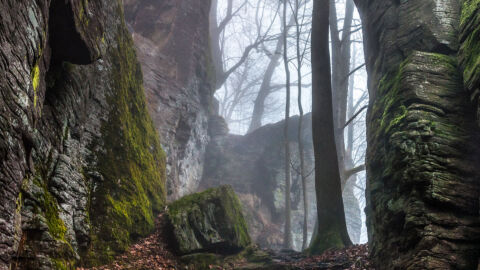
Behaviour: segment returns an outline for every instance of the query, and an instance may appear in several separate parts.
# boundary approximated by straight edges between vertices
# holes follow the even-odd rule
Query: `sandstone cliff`
[[[205,150],[209,140],[208,123],[210,116],[216,114],[213,104],[214,84],[214,72],[210,57],[208,14],[211,1],[183,0],[153,1],[149,0],[125,0],[124,4],[127,23],[133,36],[144,75],[144,83],[148,106],[156,127],[162,138],[161,142],[167,154],[167,176],[168,198],[173,200],[197,190],[202,175]]]
[[[480,249],[480,233],[479,200],[480,191],[478,163],[478,93],[479,79],[478,45],[480,24],[479,1],[444,1],[424,0],[420,1],[371,0],[356,2],[361,11],[366,42],[365,47],[369,77],[370,105],[368,116],[367,191],[367,219],[370,238],[370,247],[377,269],[477,269]]]
[[[125,27],[121,1],[53,0],[1,0],[0,9],[0,138],[0,269],[71,269],[75,263],[95,264],[107,261],[118,252],[122,251],[134,240],[151,232],[155,215],[165,204],[165,157],[146,107],[141,72],[130,35]]]

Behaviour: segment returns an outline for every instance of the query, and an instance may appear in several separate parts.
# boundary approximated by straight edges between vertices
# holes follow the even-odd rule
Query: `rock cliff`
[[[216,113],[213,106],[214,82],[214,72],[211,61],[209,41],[208,14],[211,1],[184,0],[169,0],[163,1],[141,0],[124,0],[125,16],[135,43],[144,74],[144,83],[147,99],[148,107],[156,127],[162,138],[161,142],[167,154],[167,176],[168,198],[173,200],[196,191],[202,176],[205,150],[209,140],[208,127],[209,118]]]
[[[445,1],[425,0],[419,1],[369,0],[356,2],[361,12],[364,28],[366,60],[369,76],[370,106],[368,114],[367,189],[367,220],[370,239],[370,249],[377,269],[477,269],[480,250],[480,232],[479,201],[480,189],[478,163],[478,94],[479,80],[478,44],[480,26],[479,15],[479,1]]]
[[[117,252],[121,252],[134,240],[151,232],[154,226],[154,215],[165,205],[165,157],[146,107],[141,68],[137,60],[133,43],[124,23],[121,1],[55,0],[1,0],[0,6],[0,151],[0,269],[72,269],[75,264],[96,264],[110,260]]]

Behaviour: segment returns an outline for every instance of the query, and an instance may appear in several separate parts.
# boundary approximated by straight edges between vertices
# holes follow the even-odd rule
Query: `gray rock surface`
[[[220,186],[222,187],[209,189],[205,191],[186,196],[174,202],[168,206],[167,216],[172,228],[175,247],[178,253],[182,255],[201,252],[207,252],[221,254],[230,254],[238,252],[248,246],[251,242],[246,223],[244,219],[240,202],[232,188],[229,186]]]
[[[153,215],[165,204],[163,165],[164,156],[146,109],[141,73],[129,35],[126,31],[119,1],[88,1],[62,0],[16,1],[0,1],[0,90],[2,96],[0,106],[0,269],[72,269],[76,263],[94,264],[105,261],[126,247],[134,238],[149,233],[153,226]],[[144,226],[132,227],[130,217]],[[135,174],[142,168],[142,176]]]
[[[211,1],[181,0],[153,1],[149,0],[124,0],[124,7],[127,21],[135,43],[144,75],[144,85],[150,112],[161,138],[162,145],[167,155],[167,183],[169,200],[173,200],[196,191],[202,176],[205,150],[209,140],[208,129],[208,121],[210,116],[217,113],[213,110],[214,78],[214,72],[211,64],[208,28],[208,14]]]

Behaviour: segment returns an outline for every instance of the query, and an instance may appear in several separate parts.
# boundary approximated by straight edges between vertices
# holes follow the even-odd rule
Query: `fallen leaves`
[[[130,249],[123,254],[118,256],[115,261],[108,265],[99,267],[87,268],[77,268],[77,270],[139,270],[143,269],[162,270],[173,270],[178,269],[178,263],[175,256],[169,251],[166,244],[165,233],[163,233],[164,221],[165,223],[164,214],[160,214],[156,221],[157,227],[155,233],[135,244],[130,247]]]
[[[157,228],[155,233],[133,245],[123,254],[118,256],[115,261],[108,265],[99,267],[89,268],[77,268],[77,270],[145,270],[149,269],[154,270],[164,270],[189,269],[179,263],[178,258],[167,248],[167,234],[164,232],[165,222],[164,214],[160,214],[156,222]],[[368,245],[357,245],[342,249],[335,249],[329,250],[321,255],[309,257],[302,253],[291,251],[275,251],[269,250],[261,251],[268,257],[272,259],[272,265],[268,265],[268,269],[296,269],[300,270],[315,269],[347,270],[370,270],[374,269],[369,260]],[[220,270],[225,269],[235,269],[244,267],[252,264],[243,258],[239,258],[222,266],[214,265],[209,265],[210,269]]]
[[[369,258],[368,245],[357,245],[342,249],[333,249],[327,251],[321,255],[317,256],[308,257],[299,261],[289,264],[289,265],[293,266],[298,269],[328,269],[337,270],[335,269],[344,270],[370,270],[374,269],[370,262]]]

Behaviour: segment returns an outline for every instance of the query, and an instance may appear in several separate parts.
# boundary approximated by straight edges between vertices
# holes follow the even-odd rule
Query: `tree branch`
[[[356,167],[345,171],[345,179],[349,179],[352,176],[356,174],[365,170],[366,168],[365,164],[363,164],[361,165]]]
[[[361,108],[353,117],[348,120],[342,129],[344,129],[357,117],[362,113],[362,111],[368,108],[368,106],[365,106]]]

